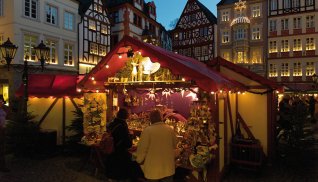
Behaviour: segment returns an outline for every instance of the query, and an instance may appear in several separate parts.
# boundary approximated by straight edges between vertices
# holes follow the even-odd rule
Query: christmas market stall
[[[54,139],[51,135],[52,145],[64,145],[68,134],[66,127],[70,125],[72,121],[76,116],[74,115],[74,111],[80,110],[79,106],[82,105],[81,93],[76,91],[76,87],[78,79],[78,75],[66,75],[44,74],[28,74],[28,86],[26,91],[25,87],[22,83],[20,87],[16,92],[16,96],[22,100],[24,100],[27,96],[26,104],[27,108],[27,112],[35,117],[33,121],[37,121],[37,125],[40,127],[42,132],[54,133]]]
[[[131,113],[128,123],[129,129],[135,133],[134,145],[137,145],[139,136],[143,129],[149,125],[149,111],[156,109],[160,110],[166,123],[174,129],[179,139],[178,144],[177,166],[189,170],[193,177],[188,181],[219,181],[224,167],[220,159],[229,154],[224,149],[222,136],[224,131],[219,129],[224,122],[223,117],[229,114],[221,114],[225,108],[223,100],[231,94],[231,98],[245,92],[249,88],[238,81],[224,75],[210,66],[191,58],[180,55],[130,37],[126,35],[101,62],[79,82],[78,87],[83,94],[86,101],[84,105],[87,110],[84,114],[84,133],[83,142],[90,144],[98,143],[102,134],[105,130],[105,124],[111,121],[119,107],[127,107]],[[236,114],[233,109],[230,116],[236,119]]]

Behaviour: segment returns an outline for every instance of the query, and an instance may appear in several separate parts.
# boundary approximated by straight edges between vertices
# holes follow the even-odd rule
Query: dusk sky
[[[187,1],[188,0],[146,0],[146,2],[153,1],[155,2],[157,9],[157,21],[163,25],[167,30],[171,29],[170,25],[169,27],[171,21],[176,20],[174,19],[179,18],[184,8]],[[202,4],[206,6],[215,16],[217,16],[216,9],[216,4],[221,0],[199,0]]]

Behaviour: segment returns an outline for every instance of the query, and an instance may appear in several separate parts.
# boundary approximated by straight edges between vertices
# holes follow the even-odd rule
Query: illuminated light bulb
[[[241,94],[240,90],[239,92],[238,90],[238,94]]]
[[[221,93],[223,93],[223,90],[218,91]]]
[[[279,94],[279,91],[277,89],[276,93]]]
[[[121,59],[122,57],[121,53],[120,55],[119,53],[118,58]]]
[[[48,98],[52,99],[55,97],[51,96]]]
[[[141,55],[141,51],[138,51],[138,54]]]
[[[230,94],[231,94],[231,90],[227,92],[229,93]]]
[[[96,90],[96,93],[99,93],[99,90]]]
[[[215,94],[216,93],[212,91],[211,94]]]
[[[81,92],[82,90],[81,89],[77,89],[77,92]]]
[[[93,77],[91,77],[91,80],[95,80],[95,78]]]
[[[182,81],[185,81],[185,78],[182,78]]]
[[[241,93],[244,95],[245,95],[245,92]]]
[[[109,67],[109,65],[104,66],[108,69]]]

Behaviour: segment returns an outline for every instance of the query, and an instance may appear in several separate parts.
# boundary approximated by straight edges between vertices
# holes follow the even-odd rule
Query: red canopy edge
[[[234,89],[242,86],[242,85],[232,81],[222,75],[216,71],[208,67],[203,63],[195,59],[180,55],[156,46],[149,44],[128,36],[126,36],[96,65],[94,69],[90,72],[80,81],[78,86],[84,90],[100,90],[104,89],[104,83],[108,77],[114,76],[125,64],[125,54],[122,54],[123,58],[119,59],[118,54],[124,53],[131,47],[137,54],[137,51],[141,51],[142,56],[146,57],[150,57],[153,62],[159,62],[161,66],[167,68],[171,70],[173,74],[179,74],[187,78],[195,81],[198,86],[202,89],[206,91],[215,91],[225,89]]]
[[[28,77],[28,95],[31,97],[67,97],[81,97],[81,93],[77,92],[77,82],[79,77],[76,75],[64,75],[44,74],[29,74]],[[23,82],[17,91],[16,90],[15,96],[19,97],[23,96],[24,92],[24,87]]]

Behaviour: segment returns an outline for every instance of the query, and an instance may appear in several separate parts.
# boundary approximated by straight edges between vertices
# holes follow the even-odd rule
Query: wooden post
[[[65,143],[65,135],[66,131],[65,133],[66,129],[66,106],[65,99],[63,96],[62,105],[62,144],[64,147]]]

